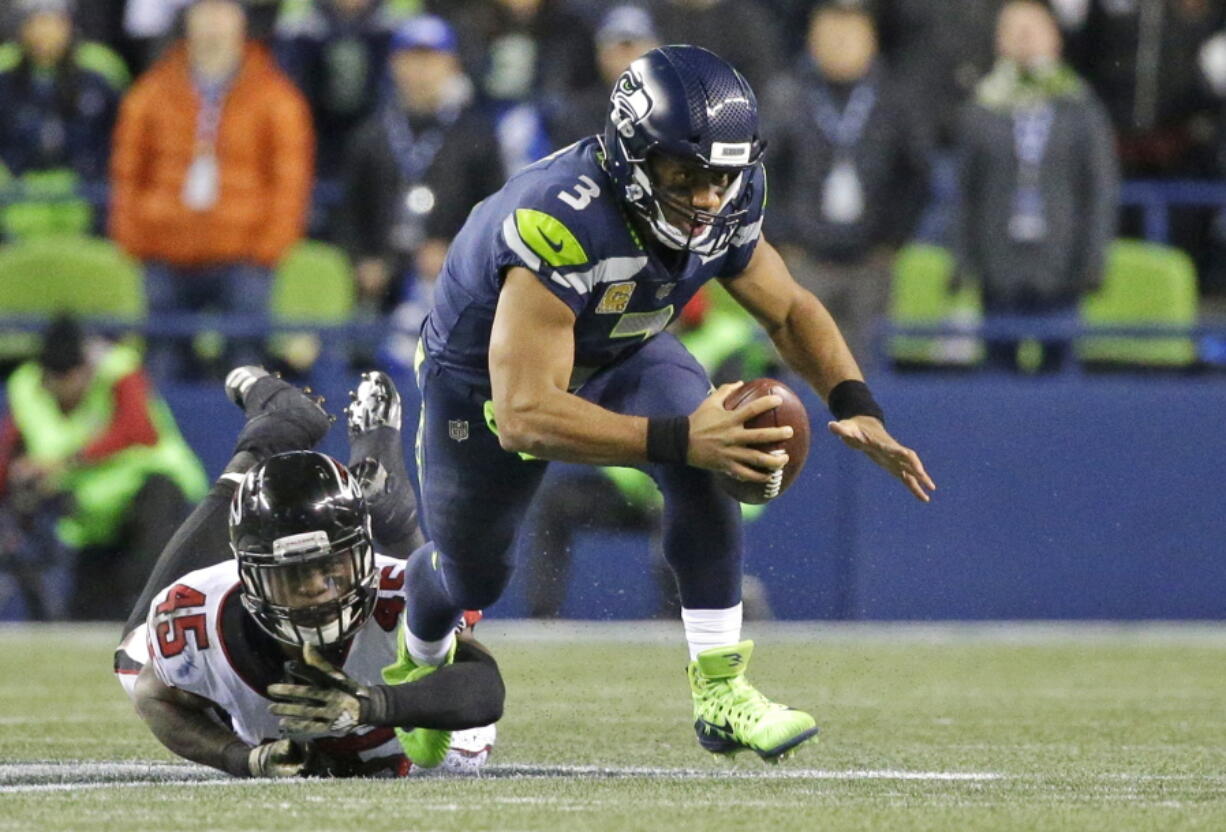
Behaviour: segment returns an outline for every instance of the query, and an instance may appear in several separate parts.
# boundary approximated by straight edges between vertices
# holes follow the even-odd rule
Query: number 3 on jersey
[[[596,182],[586,175],[580,175],[579,184],[575,186],[575,194],[564,191],[557,194],[558,199],[562,201],[577,211],[582,211],[590,204],[592,200],[600,195],[601,191]]]
[[[204,607],[207,598],[204,594],[184,584],[177,584],[168,591],[165,600],[155,608],[157,621],[155,629],[157,643],[164,659],[179,655],[187,646],[187,632],[192,633],[197,649],[202,650],[209,647],[205,612],[185,614],[180,610]]]

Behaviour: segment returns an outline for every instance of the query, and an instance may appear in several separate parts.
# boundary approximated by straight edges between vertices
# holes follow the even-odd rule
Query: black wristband
[[[684,415],[673,417],[656,417],[648,419],[646,450],[647,461],[654,463],[672,463],[683,464],[687,461],[689,442],[689,417]]]
[[[390,704],[387,686],[381,685],[371,685],[366,688],[367,696],[359,697],[360,705],[359,720],[361,724],[373,726],[387,726],[391,724],[389,720]]]
[[[870,416],[876,418],[884,423],[884,414],[868,387],[862,380],[846,380],[834,386],[828,397],[828,406],[835,419],[839,421],[861,415]]]
[[[248,778],[252,776],[249,765],[249,756],[252,748],[242,741],[237,739],[228,744],[222,751],[222,767],[227,773],[240,778]]]

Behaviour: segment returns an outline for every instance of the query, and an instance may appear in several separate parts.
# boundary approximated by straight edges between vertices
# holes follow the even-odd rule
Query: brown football
[[[753,446],[768,452],[786,452],[789,457],[789,463],[765,484],[739,480],[725,474],[717,474],[717,480],[725,491],[740,502],[751,504],[766,503],[786,491],[804,466],[810,443],[810,426],[806,409],[794,391],[780,381],[768,378],[762,378],[747,382],[725,401],[725,409],[735,410],[749,401],[772,394],[780,396],[783,400],[781,405],[747,421],[744,426],[749,429],[790,426],[794,429],[792,439],[781,442]]]

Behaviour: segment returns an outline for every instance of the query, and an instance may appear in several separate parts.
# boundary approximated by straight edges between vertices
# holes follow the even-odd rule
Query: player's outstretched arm
[[[495,659],[485,647],[466,632],[458,636],[454,662],[443,666],[416,681],[399,685],[383,686],[385,723],[401,727],[409,726],[448,731],[459,731],[495,723],[502,717],[505,700],[505,686]]]
[[[902,482],[917,499],[928,502],[935,485],[916,452],[898,443],[886,430],[881,418],[868,412],[842,414],[844,399],[854,411],[856,396],[845,396],[836,388],[852,389],[863,382],[863,375],[830,314],[817,298],[794,280],[776,249],[763,238],[759,241],[746,271],[723,283],[731,295],[759,321],[773,341],[784,360],[812,386],[840,417],[830,423],[829,429],[850,447],[864,452],[875,462]]]
[[[876,463],[901,481],[916,498],[924,502],[930,502],[930,492],[936,489],[935,483],[927,473],[917,453],[894,440],[879,419],[868,416],[856,416],[851,418],[828,422],[828,429],[850,447],[864,452]]]
[[[147,663],[139,674],[134,690],[135,705],[138,713],[154,734],[169,750],[186,759],[225,771],[237,777],[293,777],[308,773],[310,751],[305,745],[288,740],[279,740],[251,748],[234,733],[218,724],[208,715],[215,705],[205,698],[164,684],[154,672],[152,663]]]
[[[648,419],[611,412],[568,392],[574,353],[574,313],[527,269],[513,267],[507,273],[493,324],[489,360],[495,412],[500,440],[504,448],[546,459],[600,465],[634,465],[650,461],[648,453]],[[782,466],[786,460],[746,446],[755,443],[769,443],[788,438],[783,428],[747,430],[743,422],[779,403],[763,399],[728,413],[721,404],[733,388],[721,389],[689,416],[675,459],[658,461],[682,462],[764,481],[770,476],[752,468],[771,470]]]
[[[497,665],[490,653],[469,636],[460,636],[458,640],[455,661],[418,680],[396,685],[362,685],[328,662],[312,645],[304,647],[304,661],[288,663],[287,670],[298,683],[269,685],[268,693],[275,701],[269,711],[279,717],[282,734],[301,739],[350,733],[361,726],[378,726],[456,731],[492,724],[501,718],[506,691]]]

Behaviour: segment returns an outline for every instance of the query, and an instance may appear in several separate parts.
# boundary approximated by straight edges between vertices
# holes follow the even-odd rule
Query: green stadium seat
[[[83,318],[105,318],[139,325],[146,316],[143,274],[138,264],[121,251],[109,240],[71,235],[60,237],[40,237],[1,246],[0,252],[0,315],[51,319],[57,312],[71,312]],[[11,361],[23,359],[37,352],[40,336],[34,332],[0,331],[0,360]]]
[[[981,322],[982,314],[977,287],[968,284],[955,293],[949,291],[955,266],[954,256],[947,250],[933,245],[914,243],[904,247],[895,259],[889,314],[891,323],[896,326],[946,325],[973,328]],[[953,336],[933,337],[900,335],[891,337],[887,352],[894,363],[903,366],[969,366],[982,361],[984,351],[981,340],[970,336]]]
[[[336,246],[309,240],[298,243],[282,260],[275,271],[269,310],[273,321],[309,327],[344,324],[352,319],[356,303],[355,282],[347,256]],[[321,349],[319,338],[309,333],[283,333],[273,339],[272,351],[293,367],[303,371],[313,365]]]
[[[271,313],[274,320],[282,322],[320,325],[341,324],[351,319],[355,303],[355,287],[352,272],[346,255],[335,246],[315,241],[301,241],[282,260],[275,271],[271,302]]]
[[[1173,247],[1141,241],[1116,240],[1110,249],[1104,282],[1100,290],[1084,300],[1081,307],[1082,322],[1088,328],[1134,326],[1193,326],[1197,323],[1198,305],[1195,265],[1187,254]],[[1196,363],[1196,347],[1192,338],[1133,338],[1086,336],[1076,345],[1080,361],[1091,365],[1184,368]]]
[[[69,169],[55,169],[27,173],[18,180],[5,180],[4,185],[22,188],[23,197],[9,202],[7,195],[0,209],[0,232],[6,240],[15,241],[44,237],[57,237],[88,234],[94,222],[94,209],[78,192],[80,182],[76,174]]]

